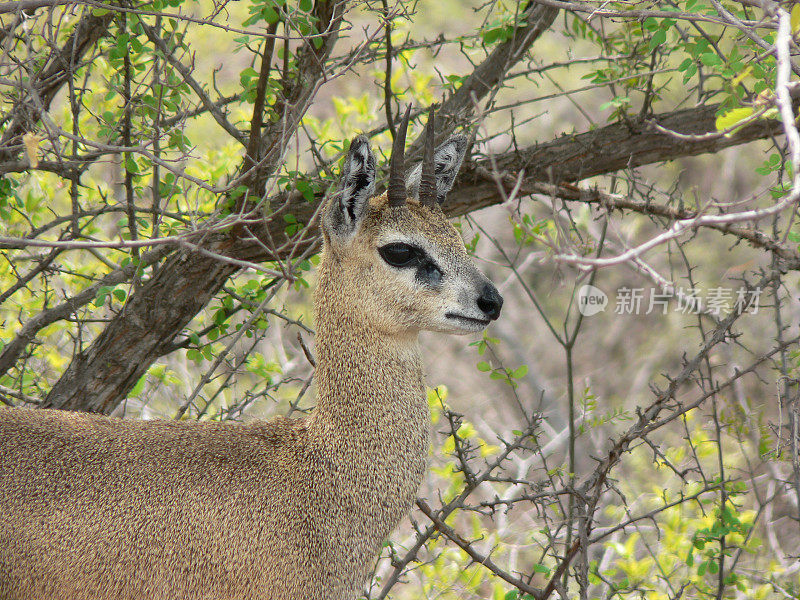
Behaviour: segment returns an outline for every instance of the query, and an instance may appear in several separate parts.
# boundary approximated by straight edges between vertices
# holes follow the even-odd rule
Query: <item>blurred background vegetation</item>
[[[384,167],[398,113],[412,104],[411,140],[420,135],[425,107],[439,102],[439,137],[461,129],[473,137],[467,161],[445,208],[454,218],[470,251],[507,299],[502,317],[483,337],[471,339],[422,334],[435,430],[430,472],[416,509],[387,544],[364,596],[368,598],[800,598],[800,495],[798,367],[798,225],[800,139],[796,135],[799,9],[793,2],[710,0],[598,2],[241,0],[84,2],[25,0],[0,5],[0,403],[86,410],[125,417],[242,420],[306,412],[313,407],[313,325],[310,308],[319,244],[315,210],[337,182],[340,160],[353,134],[366,132]],[[607,295],[605,311],[583,316],[580,290],[590,284]],[[641,292],[640,307],[625,301]]]

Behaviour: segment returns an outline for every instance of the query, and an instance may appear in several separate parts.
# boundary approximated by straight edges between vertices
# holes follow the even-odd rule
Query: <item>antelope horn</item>
[[[421,177],[419,187],[419,199],[422,204],[431,207],[437,205],[437,195],[435,175],[434,145],[435,129],[435,104],[430,107],[430,114],[426,125],[424,141],[424,152]]]
[[[405,180],[405,164],[404,155],[406,136],[411,107],[409,104],[394,140],[390,164],[390,171],[388,187],[388,197],[389,205],[395,207],[404,205],[406,201],[407,196]]]

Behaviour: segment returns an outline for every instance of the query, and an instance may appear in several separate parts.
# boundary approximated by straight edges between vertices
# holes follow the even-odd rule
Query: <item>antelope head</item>
[[[442,206],[455,180],[467,147],[467,137],[455,134],[434,149],[434,113],[431,109],[424,136],[424,157],[421,163],[406,173],[404,153],[409,114],[407,109],[394,141],[387,193],[375,196],[376,161],[366,137],[362,135],[352,140],[344,165],[339,190],[328,202],[322,221],[326,268],[372,326],[388,334],[415,333],[422,329],[459,335],[480,331],[499,316],[503,300],[494,285],[475,266],[458,232],[445,216]]]

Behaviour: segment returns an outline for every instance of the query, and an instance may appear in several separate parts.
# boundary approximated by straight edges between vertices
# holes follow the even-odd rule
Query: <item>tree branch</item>
[[[522,59],[533,44],[553,23],[558,13],[558,9],[529,2],[520,18],[519,24],[507,40],[497,45],[482,63],[465,79],[454,93],[443,101],[437,112],[442,118],[437,119],[436,126],[437,140],[453,133],[457,125],[467,122],[474,111],[476,102],[479,101],[503,82],[509,70]],[[411,159],[421,156],[422,139],[418,139],[412,144],[407,153]]]
[[[31,130],[43,112],[48,110],[53,99],[72,75],[74,67],[79,63],[87,52],[106,34],[115,14],[112,10],[100,16],[94,15],[89,8],[88,16],[84,16],[76,25],[74,31],[61,48],[54,51],[30,83],[32,94],[23,94],[10,111],[8,117],[11,121],[0,139],[0,163],[4,163],[17,157],[21,149],[20,138],[27,131]],[[37,97],[36,103],[31,99]]]
[[[172,255],[158,268],[157,272],[130,297],[123,311],[112,320],[86,351],[75,356],[65,372],[52,388],[42,407],[109,413],[113,411],[155,360],[171,345],[172,341],[238,269],[236,265],[218,260],[208,253],[182,251]],[[319,47],[310,42],[298,53],[296,77],[292,84],[286,86],[287,94],[282,107],[275,109],[283,118],[267,124],[261,137],[261,160],[251,181],[264,181],[277,167],[285,143],[295,130],[318,87],[325,77],[324,65],[334,46],[342,19],[345,2],[316,2],[314,13],[319,30],[325,34]],[[212,253],[236,257],[238,248],[243,245],[242,239],[231,233],[210,236],[205,245]],[[286,239],[281,216],[272,215],[270,222],[275,226],[276,238]],[[269,252],[264,244],[251,242],[263,257]],[[264,190],[252,190],[255,197],[260,198]],[[241,170],[246,171],[248,167],[245,158]]]
[[[472,558],[475,563],[480,564],[488,569],[497,576],[515,587],[524,593],[538,598],[543,596],[543,591],[530,585],[520,578],[513,575],[502,569],[492,561],[489,555],[484,556],[477,551],[470,542],[461,537],[457,532],[450,527],[442,520],[438,518],[424,499],[417,499],[417,507],[433,522],[437,530],[447,537]]]
[[[100,287],[117,285],[131,279],[137,269],[137,265],[131,263],[125,267],[110,273],[93,285],[85,289],[81,292],[59,304],[41,312],[26,322],[14,339],[5,346],[0,357],[0,375],[4,374],[13,366],[28,344],[32,342],[39,331],[48,325],[68,317],[81,307],[94,300]],[[143,267],[153,263],[166,255],[169,251],[165,246],[151,251],[140,258],[139,266]]]
[[[448,216],[458,216],[502,202],[506,199],[498,186],[502,187],[506,195],[517,187],[518,197],[535,194],[559,184],[565,199],[586,201],[586,196],[563,184],[639,166],[718,151],[757,140],[782,135],[780,121],[760,120],[727,137],[703,138],[695,141],[681,140],[659,131],[645,123],[638,126],[624,123],[617,123],[582,133],[565,136],[516,152],[507,153],[465,164],[443,207]],[[282,206],[271,219],[253,232],[259,237],[268,235],[284,244],[289,241],[285,235],[283,216],[291,213],[301,224],[309,222],[319,204],[307,202],[300,194],[284,194],[271,199],[271,206]],[[656,115],[657,122],[669,125],[669,129],[701,134],[716,131],[717,104]],[[783,248],[757,233],[726,227],[722,231],[779,252],[783,258],[793,259],[794,252],[784,256]],[[268,258],[257,244],[243,240],[231,248],[239,259],[254,261],[264,260]],[[308,233],[306,244],[318,243],[317,230]],[[635,210],[637,206],[629,203],[619,207]],[[800,93],[794,99],[795,108],[800,104]],[[317,197],[318,203],[323,201],[321,193]],[[492,173],[495,165],[500,174]]]
[[[489,175],[495,164],[498,171],[516,181],[518,175],[524,171],[520,189],[522,195],[536,192],[529,184],[542,182],[557,184],[577,181],[622,170],[679,158],[717,152],[723,149],[783,134],[780,120],[761,120],[744,127],[734,134],[726,137],[707,137],[694,141],[679,139],[656,130],[647,123],[617,123],[578,134],[567,135],[523,150],[494,156],[493,161],[488,159],[466,164],[456,185],[448,196],[447,209],[449,214],[459,215],[502,201],[494,178]],[[707,105],[658,115],[653,119],[667,129],[695,135],[701,135],[716,131],[716,114],[720,105]],[[800,105],[800,95],[796,91],[792,101],[795,111]]]

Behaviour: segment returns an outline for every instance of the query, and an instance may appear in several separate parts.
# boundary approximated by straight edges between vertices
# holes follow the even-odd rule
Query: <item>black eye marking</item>
[[[415,278],[418,282],[425,285],[436,286],[440,284],[443,278],[443,272],[434,260],[430,258],[424,250],[412,245],[400,242],[388,244],[378,248],[378,252],[385,262],[394,267],[401,268],[416,268]]]
[[[443,276],[441,269],[431,260],[427,260],[421,264],[416,273],[416,279],[421,283],[432,286],[436,286],[441,283]]]
[[[399,243],[392,243],[382,246],[377,250],[385,262],[392,266],[401,268],[415,266],[420,262],[420,256],[425,254],[421,250],[408,244],[397,242]]]

